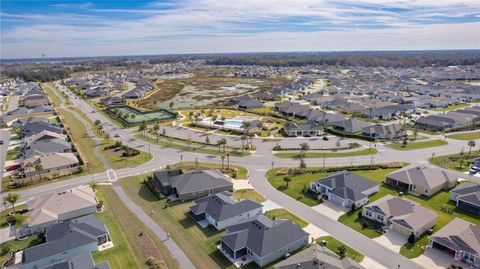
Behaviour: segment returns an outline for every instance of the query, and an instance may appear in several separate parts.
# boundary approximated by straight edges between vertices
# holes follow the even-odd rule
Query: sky
[[[324,0],[187,0],[173,1],[169,0],[155,1],[134,0],[112,1],[80,1],[0,0],[0,58],[38,58],[44,54],[48,57],[67,57],[188,53],[244,52],[318,51],[431,50],[454,49],[480,49],[480,0],[346,0],[342,1]]]

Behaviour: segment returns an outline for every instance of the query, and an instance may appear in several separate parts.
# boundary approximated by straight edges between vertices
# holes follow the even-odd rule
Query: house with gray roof
[[[195,200],[190,208],[190,216],[202,226],[209,225],[214,226],[217,230],[221,230],[228,226],[231,226],[236,224],[254,220],[258,215],[262,213],[263,205],[260,204],[250,199],[246,199],[239,201],[234,201],[232,198],[232,193],[228,192],[222,192]]]
[[[66,221],[54,225],[48,228],[45,234],[46,242],[42,244],[27,248],[23,251],[22,264],[22,269],[57,268],[62,268],[53,265],[63,266],[64,263],[80,255],[84,257],[85,254],[91,257],[91,252],[97,252],[100,246],[107,244],[112,241],[104,224],[101,220],[90,215],[83,217]],[[77,260],[77,264],[83,264],[83,262]],[[110,268],[103,265],[99,268]],[[80,268],[96,268],[94,267],[77,267]]]
[[[320,246],[319,244],[315,244],[304,250],[292,256],[287,259],[276,264],[274,268],[277,269],[366,269],[364,267],[348,257],[342,258],[338,255],[324,246]]]
[[[72,151],[70,142],[63,139],[53,138],[55,139],[50,139],[38,140],[27,145],[24,152],[24,158],[29,158],[33,156],[37,156],[52,153],[64,153]]]
[[[286,135],[291,137],[304,136],[308,137],[312,136],[316,136],[320,135],[320,134],[323,129],[317,122],[313,121],[308,121],[305,123],[298,123],[291,121],[287,121],[283,127],[283,131]]]
[[[385,125],[381,124],[376,124],[362,128],[361,133],[362,131],[362,136],[370,138],[379,139],[387,139],[391,140],[398,139],[402,137],[406,136],[406,129],[401,127],[399,124],[394,123],[394,124]]]
[[[183,201],[197,199],[208,195],[226,191],[233,192],[233,183],[226,178],[223,174],[215,170],[196,170],[192,172],[185,173],[180,169],[176,169],[172,170],[167,170],[157,171],[153,173],[153,186],[158,195],[165,196]]]
[[[475,214],[480,215],[480,184],[474,183],[465,183],[458,186],[454,189],[450,191],[450,200],[455,202],[457,208],[471,212]]]
[[[308,243],[309,234],[296,224],[289,220],[273,220],[262,214],[255,219],[255,220],[231,226],[226,228],[227,232],[220,240],[220,244],[217,248],[231,261],[243,265],[253,260],[258,266],[262,267],[302,247]]]
[[[310,190],[320,198],[325,197],[329,200],[343,207],[351,208],[354,204],[357,208],[365,205],[368,201],[368,197],[379,191],[379,184],[376,183],[349,171],[342,171],[312,182],[310,184]]]
[[[366,122],[355,119],[343,119],[345,120],[329,122],[328,125],[339,131],[346,133],[354,133],[361,132],[363,128],[370,126],[372,124],[370,124]]]
[[[394,230],[407,237],[411,235],[412,233],[417,237],[432,228],[435,224],[438,216],[434,211],[425,208],[414,202],[407,199],[398,198],[389,194],[363,207],[363,215],[364,217],[388,227],[389,229]]]
[[[417,166],[415,167],[405,168],[387,175],[385,183],[417,196],[421,195],[430,196],[444,189],[448,189],[454,187],[457,183],[458,177],[453,174],[441,169],[437,168],[422,166]]]
[[[435,249],[441,250],[446,255],[450,256],[454,261],[467,264],[475,267],[476,268],[480,267],[480,226],[469,222],[459,218],[456,218],[429,237],[429,247]]]
[[[24,123],[21,127],[23,130],[26,137],[36,134],[37,134],[43,131],[55,132],[61,134],[65,131],[63,129],[59,127],[43,121],[34,121],[32,122],[28,122]]]

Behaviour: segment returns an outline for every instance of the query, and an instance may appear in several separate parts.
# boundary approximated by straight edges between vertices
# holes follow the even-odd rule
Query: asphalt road
[[[0,130],[0,141],[3,141],[3,143],[4,144],[0,145],[0,192],[1,190],[1,184],[2,182],[5,165],[6,158],[7,154],[10,136],[10,132],[6,130]]]
[[[300,217],[315,225],[388,268],[412,268],[422,268],[421,266],[386,248],[373,240],[369,239],[349,228],[332,220],[273,188],[268,182],[265,176],[266,171],[274,167],[295,167],[299,164],[298,160],[278,158],[274,157],[271,150],[275,143],[265,142],[261,139],[254,139],[254,143],[258,148],[252,156],[242,157],[231,157],[229,162],[233,165],[239,165],[245,167],[249,170],[249,179],[256,191]],[[62,86],[58,87],[68,93],[72,102],[93,121],[101,120],[104,130],[112,135],[117,134],[124,144],[147,152],[151,152],[153,156],[152,160],[144,164],[133,167],[114,170],[118,178],[124,178],[129,176],[149,173],[170,164],[179,163],[181,154],[184,161],[197,159],[201,162],[220,162],[219,158],[214,155],[208,155],[189,152],[163,147],[140,140],[133,136],[130,129],[121,129],[100,113],[95,112],[94,108],[86,102],[77,98]],[[324,162],[326,166],[339,166],[378,163],[385,163],[395,161],[428,165],[428,159],[433,155],[442,155],[460,152],[461,148],[468,150],[467,141],[462,141],[446,139],[450,144],[440,147],[411,151],[398,151],[387,148],[381,144],[377,144],[378,154],[371,156],[365,156],[319,159],[304,159],[308,166],[323,166]],[[92,175],[84,176],[18,191],[24,201],[36,196],[73,187],[91,182],[93,180],[99,182],[109,180],[106,171]],[[298,145],[304,141],[308,141],[312,138],[300,138],[292,140],[282,142]],[[192,131],[178,128],[178,132],[183,133]],[[444,138],[440,136],[432,136],[432,138]],[[355,141],[364,144],[366,141]],[[196,135],[192,132],[191,137]],[[234,140],[236,138],[226,137]],[[476,143],[480,144],[480,140]]]

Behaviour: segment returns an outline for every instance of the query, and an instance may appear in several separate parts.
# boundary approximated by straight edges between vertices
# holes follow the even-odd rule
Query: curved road
[[[295,167],[299,164],[298,160],[279,158],[274,157],[271,150],[275,142],[266,142],[260,138],[254,138],[254,143],[257,147],[256,153],[246,157],[230,157],[230,164],[242,166],[248,169],[250,181],[257,192],[296,215],[302,218],[363,253],[388,268],[407,268],[411,269],[422,268],[422,266],[381,245],[344,225],[332,220],[307,206],[278,191],[269,184],[265,175],[267,170],[273,167]],[[182,154],[184,161],[198,159],[199,162],[220,162],[217,156],[182,151],[149,143],[134,137],[131,129],[121,129],[100,113],[96,113],[96,109],[83,100],[77,98],[62,85],[56,83],[57,87],[67,93],[74,104],[93,121],[100,120],[106,132],[120,135],[119,139],[128,146],[152,153],[153,159],[142,165],[115,170],[116,177],[120,178],[149,173],[170,164],[178,163]],[[460,152],[463,146],[468,151],[467,141],[462,141],[446,139],[450,144],[433,148],[410,151],[396,151],[379,144],[375,147],[380,151],[377,155],[334,158],[328,158],[324,161],[326,166],[338,166],[394,162],[403,162],[428,165],[428,159],[434,154],[438,156]],[[101,182],[108,181],[110,176],[105,172],[83,176],[19,191],[23,201],[39,195],[50,193],[55,190],[63,190],[93,181]],[[283,139],[282,144],[297,146],[301,143],[307,141],[313,147],[322,146],[323,141],[310,138]],[[188,136],[194,137],[199,134],[191,130],[178,127],[169,127],[168,133],[176,130],[180,133],[192,132]],[[320,159],[304,159],[308,166],[323,166],[324,160]],[[230,145],[235,145],[237,138],[226,136]],[[431,136],[431,138],[441,139],[443,136]],[[364,145],[369,142],[355,141]]]

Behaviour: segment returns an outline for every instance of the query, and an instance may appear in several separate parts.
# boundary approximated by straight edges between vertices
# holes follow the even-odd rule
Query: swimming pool
[[[242,124],[243,125],[242,121],[236,120],[227,120],[224,122],[224,126],[228,127],[241,128]]]

